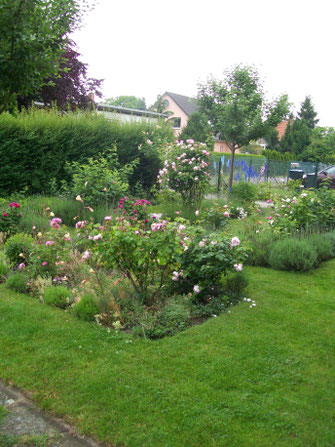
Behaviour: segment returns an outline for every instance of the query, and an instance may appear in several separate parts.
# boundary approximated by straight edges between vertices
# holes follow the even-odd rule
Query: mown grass
[[[72,315],[41,304],[32,298],[0,288],[0,378],[32,392],[35,400],[41,407],[64,417],[78,427],[81,432],[118,446],[137,447],[211,447],[271,447],[330,447],[335,445],[335,355],[334,330],[335,324],[334,275],[335,261],[329,261],[310,274],[297,274],[250,267],[246,270],[251,282],[247,296],[257,301],[257,307],[250,309],[248,303],[244,302],[221,315],[171,338],[155,341],[132,339],[126,334],[108,333],[104,328],[75,320]]]

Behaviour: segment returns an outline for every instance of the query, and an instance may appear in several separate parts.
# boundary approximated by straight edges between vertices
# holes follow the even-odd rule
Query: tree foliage
[[[66,44],[66,36],[80,25],[85,1],[69,0],[1,0],[0,7],[0,113],[12,108],[18,95],[27,95],[35,93],[44,85],[47,79],[53,76],[59,71],[60,57]]]
[[[144,97],[140,98],[138,98],[134,96],[117,96],[119,97],[111,98],[107,98],[104,102],[107,104],[124,107],[127,108],[132,108],[140,110],[147,110],[145,99]]]
[[[287,96],[283,96],[270,105],[265,102],[263,91],[260,79],[256,70],[251,67],[238,65],[231,70],[226,72],[224,80],[222,81],[212,78],[205,84],[199,86],[198,97],[201,111],[205,113],[211,124],[214,132],[216,134],[227,143],[231,151],[231,159],[229,180],[228,187],[231,188],[233,176],[234,158],[235,150],[247,144],[252,140],[256,140],[264,135],[270,127],[274,127],[279,123],[288,112],[288,107]]]
[[[198,111],[191,114],[186,125],[179,136],[179,140],[183,140],[192,139],[198,143],[206,143],[209,149],[213,149],[214,144],[214,140],[213,133],[211,126],[208,121],[206,115]]]
[[[301,103],[301,108],[299,113],[298,111],[298,116],[300,119],[305,121],[307,126],[311,129],[314,129],[316,125],[319,121],[320,120],[316,119],[317,113],[314,109],[310,96],[306,96],[305,100]]]
[[[282,152],[288,152],[295,153],[298,158],[300,154],[304,152],[311,143],[311,129],[307,125],[306,121],[302,119],[295,118],[292,124],[289,121],[284,135],[280,142],[280,148]]]
[[[79,60],[80,54],[76,51],[74,42],[69,41],[65,48],[63,53],[60,59],[59,70],[58,74],[45,80],[45,84],[39,92],[29,96],[20,95],[18,98],[18,105],[28,107],[35,101],[40,101],[49,106],[54,105],[63,110],[81,108],[87,108],[92,105],[92,101],[88,95],[92,92],[95,96],[102,97],[100,90],[103,80],[87,77],[87,65]]]

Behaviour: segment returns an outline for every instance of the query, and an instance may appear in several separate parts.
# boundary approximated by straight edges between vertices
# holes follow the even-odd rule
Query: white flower
[[[80,195],[77,195],[76,197],[76,201],[81,201],[82,203],[82,199]]]
[[[196,210],[195,213],[196,216],[200,215],[199,214],[199,210]]]
[[[93,239],[93,240],[97,241],[95,240],[98,240],[102,239],[102,236],[99,232],[99,234],[94,236]]]
[[[199,243],[199,247],[202,248],[205,246],[205,242],[204,241],[200,241]]]
[[[194,293],[200,293],[200,289],[198,285],[195,285],[193,288]]]
[[[172,280],[174,281],[178,281],[179,277],[179,273],[177,271],[173,271],[173,273]]]
[[[241,272],[243,268],[242,264],[234,264],[234,268],[237,272]]]
[[[231,241],[231,247],[234,247],[240,245],[240,239],[239,241],[238,237],[233,237]]]
[[[213,246],[217,244],[217,241],[211,241],[211,245],[213,245]]]

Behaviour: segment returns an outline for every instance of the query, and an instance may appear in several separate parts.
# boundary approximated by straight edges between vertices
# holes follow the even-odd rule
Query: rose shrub
[[[2,214],[0,214],[0,233],[3,233],[5,239],[17,232],[19,222],[22,217],[21,210],[20,211],[21,206],[16,202],[11,202],[7,209],[2,210]]]
[[[201,202],[205,192],[209,184],[210,174],[208,173],[209,161],[209,153],[205,144],[201,143],[196,143],[192,140],[186,140],[186,142],[181,141],[167,147],[166,152],[166,159],[164,162],[164,167],[160,171],[157,179],[159,184],[163,187],[168,187],[181,194],[182,199],[184,206],[194,209],[198,208]]]

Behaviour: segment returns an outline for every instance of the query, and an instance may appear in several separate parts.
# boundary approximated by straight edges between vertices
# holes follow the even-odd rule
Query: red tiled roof
[[[278,139],[281,140],[285,133],[287,126],[289,122],[289,120],[285,120],[283,121],[276,126],[278,127],[275,128],[278,133]],[[290,120],[290,121],[292,125],[293,120]]]

